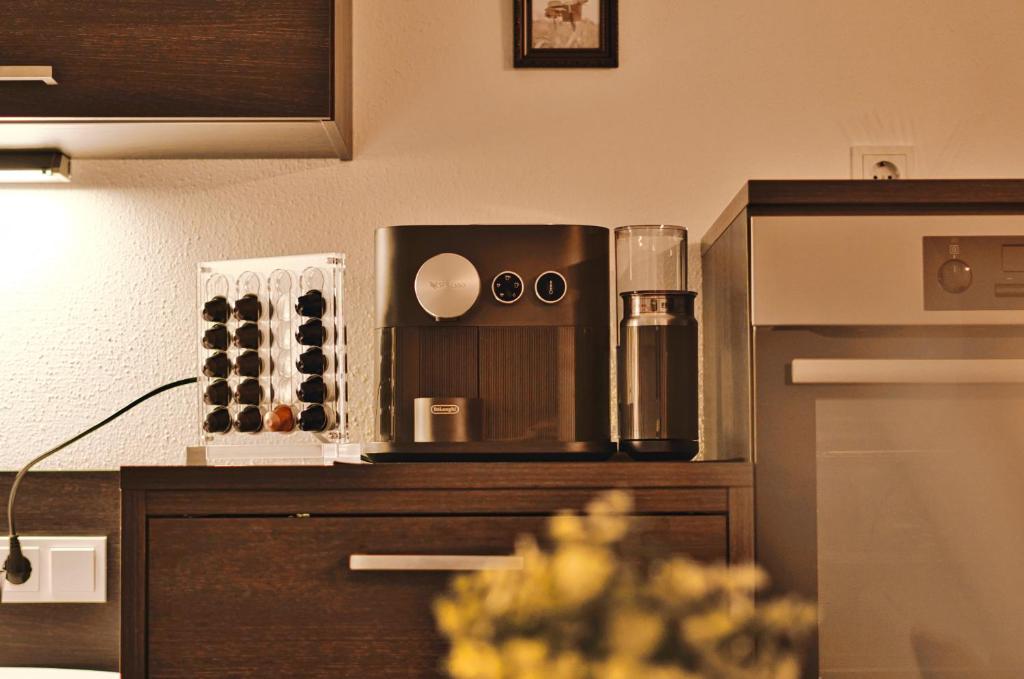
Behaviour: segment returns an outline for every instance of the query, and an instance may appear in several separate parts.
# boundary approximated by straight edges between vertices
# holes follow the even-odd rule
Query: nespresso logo
[[[468,287],[466,281],[441,280],[432,280],[428,282],[433,289],[459,289]]]
[[[461,410],[459,406],[454,404],[436,404],[431,406],[430,410],[431,414],[438,415],[455,415],[459,414]]]

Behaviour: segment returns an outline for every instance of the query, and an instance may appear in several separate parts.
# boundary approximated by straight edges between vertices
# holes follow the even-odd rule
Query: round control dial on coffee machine
[[[470,310],[479,296],[481,284],[477,270],[470,260],[458,254],[447,252],[432,256],[421,265],[415,276],[414,289],[417,300],[424,310],[438,321],[458,318]]]

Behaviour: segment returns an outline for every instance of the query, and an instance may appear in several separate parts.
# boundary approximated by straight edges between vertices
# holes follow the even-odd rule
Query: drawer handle
[[[522,556],[448,555],[389,555],[351,554],[349,560],[349,569],[355,571],[467,571],[490,570],[522,570],[524,565]]]
[[[50,85],[57,85],[58,83],[53,76],[53,67],[44,65],[26,66],[16,66],[18,65],[6,66],[0,65],[0,82],[38,81]]]

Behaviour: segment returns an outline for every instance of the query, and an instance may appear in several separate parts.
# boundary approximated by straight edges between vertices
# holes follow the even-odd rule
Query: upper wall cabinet
[[[351,0],[4,0],[0,0],[0,149],[59,148],[74,158],[326,157],[351,158]]]

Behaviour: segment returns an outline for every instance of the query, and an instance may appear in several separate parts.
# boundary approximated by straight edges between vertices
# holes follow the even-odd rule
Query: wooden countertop
[[[232,490],[437,489],[584,488],[602,489],[614,487],[650,488],[693,487],[750,487],[753,482],[752,464],[740,462],[642,462],[612,460],[605,462],[496,462],[401,463],[354,465],[342,464],[324,467],[268,467],[258,466],[236,467],[122,467],[121,486],[123,490]]]

